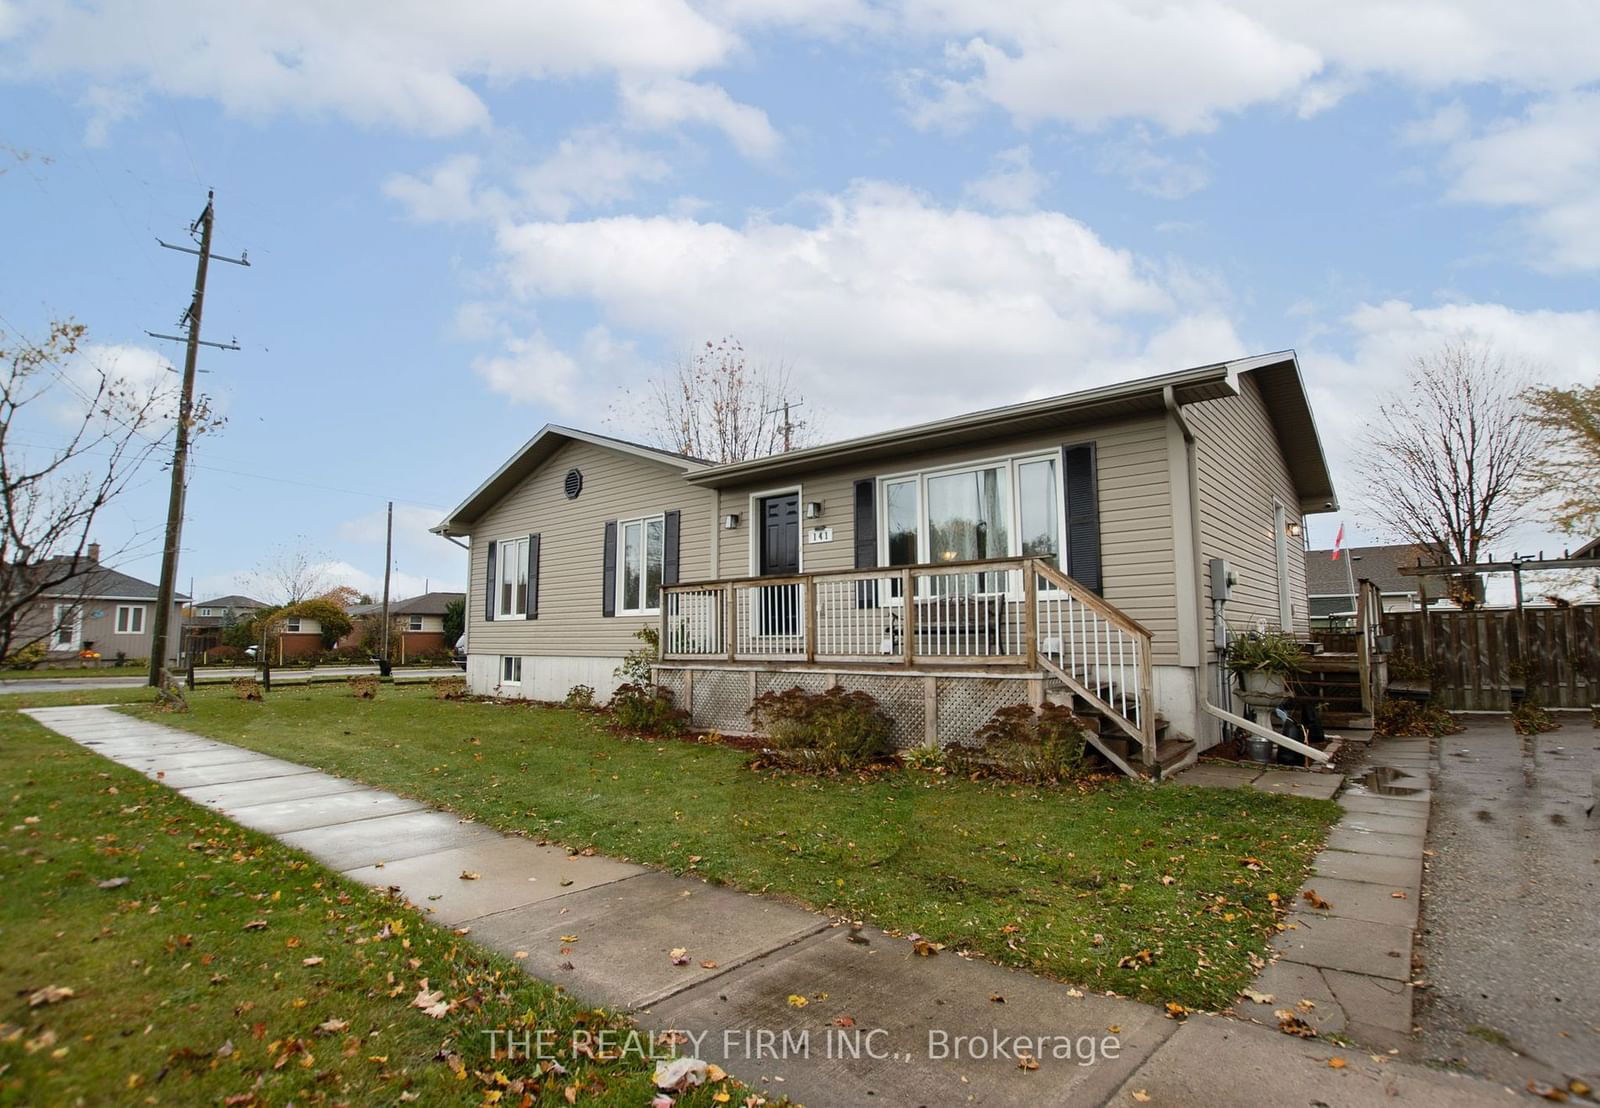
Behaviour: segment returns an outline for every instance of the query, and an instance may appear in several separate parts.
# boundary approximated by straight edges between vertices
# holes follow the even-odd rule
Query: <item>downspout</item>
[[[470,545],[462,542],[441,530],[436,530],[434,533],[469,553],[469,561],[467,577],[466,606],[463,615],[463,640],[462,649],[464,654],[470,654],[470,629],[472,621],[472,608],[470,587],[471,571],[470,557],[471,553]],[[453,652],[455,644],[448,644]],[[489,587],[486,581],[486,589]]]
[[[1206,688],[1210,645],[1210,630],[1213,620],[1204,603],[1204,584],[1197,453],[1197,440],[1176,399],[1174,387],[1168,385],[1163,388],[1163,403],[1183,437],[1184,447],[1191,551],[1190,568],[1193,578],[1193,594],[1195,599],[1194,644],[1197,667],[1195,687],[1195,717],[1197,721],[1205,719],[1210,698]]]

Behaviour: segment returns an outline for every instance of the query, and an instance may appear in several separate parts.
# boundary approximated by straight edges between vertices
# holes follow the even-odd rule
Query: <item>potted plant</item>
[[[1301,669],[1303,653],[1300,642],[1283,632],[1250,632],[1233,640],[1228,646],[1226,664],[1229,670],[1239,677],[1246,703],[1262,707],[1275,707],[1288,698],[1290,678]]]

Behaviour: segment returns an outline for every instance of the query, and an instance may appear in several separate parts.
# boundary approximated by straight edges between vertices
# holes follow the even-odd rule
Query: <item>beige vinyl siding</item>
[[[1280,621],[1274,502],[1282,504],[1291,523],[1300,519],[1299,501],[1259,389],[1251,375],[1241,375],[1239,396],[1203,402],[1184,408],[1185,416],[1197,440],[1203,602],[1205,611],[1210,612],[1211,588],[1206,566],[1212,557],[1226,557],[1240,577],[1225,611],[1230,627],[1251,628],[1260,620],[1275,628]],[[1305,562],[1300,539],[1288,538],[1289,593],[1294,631],[1309,631]]]
[[[1150,629],[1154,637],[1154,661],[1158,664],[1177,664],[1175,581],[1171,502],[1164,415],[1140,420],[1050,434],[993,440],[985,445],[940,451],[909,452],[892,462],[821,470],[800,480],[723,488],[719,514],[737,513],[741,519],[736,530],[719,530],[721,577],[751,576],[758,567],[753,555],[758,519],[751,497],[800,486],[800,504],[817,500],[824,505],[822,518],[801,521],[801,570],[810,571],[854,568],[854,481],[1024,454],[1090,441],[1097,443],[1104,597]],[[813,527],[831,527],[833,540],[824,544],[805,541]]]
[[[657,617],[602,616],[604,523],[681,510],[680,580],[709,578],[713,493],[687,485],[679,468],[587,443],[569,441],[473,525],[467,607],[469,648],[472,654],[618,657],[639,645],[633,634],[641,627],[657,623]],[[485,620],[487,543],[540,534],[538,618]],[[567,500],[563,488],[565,475],[574,466],[583,472],[583,490],[577,500]]]

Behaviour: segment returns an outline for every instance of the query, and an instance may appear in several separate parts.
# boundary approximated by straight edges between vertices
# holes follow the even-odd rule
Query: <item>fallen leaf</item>
[[[421,1010],[432,1018],[439,1019],[448,1013],[450,1005],[445,999],[443,991],[434,991],[429,989],[429,983],[427,979],[423,979],[418,992],[412,1002],[412,1006]]]
[[[718,963],[714,960],[703,960],[700,964],[703,969],[711,970],[712,969],[718,968]]]
[[[1147,966],[1152,965],[1155,959],[1153,952],[1148,949],[1143,949],[1134,954],[1122,957],[1117,964],[1118,968],[1125,969],[1135,969],[1142,965]]]
[[[1391,893],[1391,898],[1398,899],[1407,899],[1408,897],[1407,892],[1398,890]]]
[[[347,1030],[350,1023],[346,1020],[330,1018],[317,1026],[316,1031],[323,1034],[337,1034]]]
[[[258,919],[247,922],[242,928],[247,931],[256,931],[266,929],[268,925],[267,921],[263,919]]]
[[[1274,1015],[1279,1020],[1278,1029],[1285,1034],[1308,1039],[1316,1037],[1317,1033],[1310,1025],[1296,1015],[1293,1011],[1286,1009],[1275,1010]]]
[[[802,1008],[808,1005],[809,1001],[805,996],[798,994],[790,994],[787,999],[789,1006],[797,1008]]]
[[[1555,1102],[1566,1102],[1570,1099],[1567,1091],[1535,1079],[1529,1079],[1526,1086],[1527,1090],[1534,1095]]]
[[[1027,1071],[1034,1071],[1039,1068],[1039,1064],[1032,1054],[1025,1053],[1019,1053],[1018,1058],[1017,1068]]]
[[[1314,889],[1308,888],[1302,891],[1302,897],[1312,908],[1320,910],[1327,910],[1332,907],[1331,903],[1319,896]]]
[[[855,1026],[855,1020],[849,1016],[841,1016],[836,1018],[832,1021],[835,1026],[842,1028],[850,1028]]]
[[[673,965],[682,966],[689,964],[688,952],[685,948],[673,948],[669,953],[669,957]]]
[[[563,935],[559,937],[562,943],[575,943],[579,941],[579,937],[576,935]]]
[[[103,880],[96,883],[99,889],[107,890],[119,888],[129,884],[132,879],[124,876]]]
[[[935,943],[919,937],[913,940],[913,948],[916,954],[921,957],[931,957],[944,948],[943,944]]]
[[[1339,1069],[1345,1068],[1347,1064],[1344,1058],[1335,1056],[1328,1059],[1328,1068]]]
[[[1173,875],[1165,874],[1160,879],[1160,883],[1164,886],[1170,886],[1176,883],[1176,879]]]
[[[1002,994],[991,994],[989,998],[991,1003],[1004,1004],[1005,1002],[1005,998]]]
[[[302,960],[302,964],[308,967],[312,967],[323,964],[324,958],[320,956],[310,956]]]
[[[1151,1101],[1151,1095],[1145,1090],[1141,1089],[1132,1091],[1131,1095],[1134,1100],[1143,1103]]]
[[[75,996],[74,990],[69,987],[50,985],[35,991],[29,995],[28,1000],[29,1007],[36,1008],[62,1002]]]
[[[481,877],[477,871],[463,870],[459,875],[459,879],[468,881],[477,880]]]
[[[1176,1002],[1165,1002],[1164,1008],[1166,1017],[1178,1021],[1182,1021],[1186,1019],[1190,1010],[1183,1005]]]
[[[1260,992],[1247,988],[1241,991],[1241,995],[1253,1002],[1259,1004],[1268,1004],[1273,1003],[1275,999],[1275,995]]]

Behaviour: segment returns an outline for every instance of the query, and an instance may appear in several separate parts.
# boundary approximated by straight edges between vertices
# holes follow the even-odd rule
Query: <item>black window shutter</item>
[[[1102,594],[1102,570],[1098,500],[1097,464],[1095,443],[1064,446],[1064,487],[1067,534],[1066,569],[1071,577],[1097,594]]]
[[[672,510],[664,513],[662,582],[665,586],[679,584],[680,566],[681,510]]]
[[[487,544],[486,583],[486,598],[485,619],[491,621],[495,619],[496,599],[497,594],[496,565],[497,543],[491,540]]]
[[[617,528],[615,520],[605,523],[604,538],[602,599],[602,616],[613,617],[616,613]]]
[[[540,535],[535,534],[528,536],[529,562],[526,611],[525,618],[529,620],[537,619],[538,612],[539,563],[540,557]]]
[[[870,478],[856,481],[854,487],[854,564],[856,569],[869,569],[878,567],[878,539],[875,504],[876,480]],[[878,608],[877,581],[858,581],[856,591],[856,608]]]

